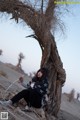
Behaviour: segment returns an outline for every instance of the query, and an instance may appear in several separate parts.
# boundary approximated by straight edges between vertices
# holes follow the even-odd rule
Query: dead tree
[[[53,0],[37,0],[32,3],[30,0],[26,0],[23,2],[20,0],[0,0],[0,12],[5,12],[9,14],[12,14],[12,18],[10,19],[15,19],[15,20],[18,24],[19,18],[23,20],[26,24],[26,25],[30,26],[30,27],[34,32],[34,34],[33,35],[29,35],[33,37],[38,41],[42,51],[42,54],[41,67],[47,67],[49,71],[48,79],[49,81],[49,86],[48,90],[49,100],[47,108],[47,114],[51,115],[55,115],[56,116],[60,108],[61,97],[62,87],[62,86],[65,81],[66,75],[64,68],[63,70],[63,64],[58,53],[57,47],[56,45],[55,38],[52,34],[51,29],[53,25],[53,29],[54,29],[56,24],[57,24],[57,18],[56,16],[57,12],[56,8],[60,8],[60,6]],[[61,1],[63,0],[59,0],[57,1]],[[34,5],[32,4],[35,3]]]
[[[0,48],[0,54],[1,56],[3,52]]]
[[[19,55],[17,67],[20,68],[21,68],[21,63],[23,58],[24,59],[25,58],[23,54],[24,53],[20,53]]]
[[[75,93],[75,89],[72,89],[69,94],[69,101],[70,103],[73,99],[74,101]]]
[[[78,101],[80,97],[80,93],[77,93],[77,99]]]

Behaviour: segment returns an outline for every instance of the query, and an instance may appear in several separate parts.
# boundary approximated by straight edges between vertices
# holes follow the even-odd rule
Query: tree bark
[[[54,38],[51,34],[52,33],[48,32],[49,33],[47,37],[45,34],[45,38],[50,38],[48,39],[50,40],[46,39],[47,44],[45,45],[44,46],[44,50],[42,55],[42,59],[41,66],[43,67],[47,67],[49,71],[49,77],[48,75],[49,85],[48,92],[49,96],[48,111],[49,114],[54,115],[56,116],[60,108],[61,96],[62,90],[62,86],[65,81],[66,73],[65,75],[65,70],[63,69],[63,65],[59,56],[56,45]],[[49,44],[48,42],[49,40]],[[42,40],[43,42],[43,39]]]
[[[66,75],[65,71],[63,67],[63,64],[58,53],[57,47],[56,44],[54,37],[51,33],[51,22],[53,17],[54,19],[54,12],[55,4],[53,4],[53,0],[49,0],[49,2],[47,8],[44,15],[43,11],[42,14],[41,14],[33,8],[30,6],[26,4],[26,5],[18,0],[0,0],[0,11],[3,12],[7,12],[9,15],[11,12],[12,16],[12,19],[15,19],[18,23],[18,19],[20,18],[28,25],[33,29],[34,33],[35,33],[34,38],[36,38],[39,43],[42,50],[42,54],[41,67],[47,67],[49,71],[48,79],[49,81],[49,86],[48,90],[49,100],[47,106],[47,114],[48,114],[52,115],[57,116],[57,114],[60,108],[61,96],[62,90],[62,86],[65,81],[66,77]]]

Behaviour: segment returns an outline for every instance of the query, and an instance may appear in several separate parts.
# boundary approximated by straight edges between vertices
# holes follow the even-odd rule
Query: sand
[[[25,88],[23,87],[17,82],[6,92],[5,92],[6,90],[9,86],[10,85],[16,80],[18,80],[18,79],[22,74],[12,69],[4,64],[5,63],[0,62],[0,71],[4,71],[4,72],[7,76],[0,75],[0,99],[5,98],[9,99],[11,97],[15,94],[22,90],[23,89]],[[69,103],[68,98],[64,93],[62,96],[61,102],[61,106],[58,116],[59,117],[55,119],[58,120],[80,120],[80,101],[79,101],[75,99],[74,100],[70,102]],[[0,112],[7,111],[9,112],[9,120],[33,120],[31,119],[36,120],[40,120],[38,116],[37,116],[33,113],[29,113],[25,114],[21,112],[19,108],[17,106],[17,109],[11,110],[7,108],[3,107],[0,103]],[[31,80],[26,74],[24,77],[26,83]],[[53,118],[52,120],[54,120]]]

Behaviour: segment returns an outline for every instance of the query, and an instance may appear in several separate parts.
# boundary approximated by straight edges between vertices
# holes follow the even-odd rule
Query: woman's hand
[[[35,84],[35,82],[32,82],[30,86],[32,87],[30,88],[33,88]]]
[[[20,77],[18,82],[21,83],[23,83],[24,79],[23,77]]]

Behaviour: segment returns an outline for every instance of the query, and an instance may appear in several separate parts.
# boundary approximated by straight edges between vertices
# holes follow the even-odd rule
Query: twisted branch
[[[12,14],[12,18],[10,19],[15,19],[18,23],[18,19],[20,18],[24,20],[22,21],[25,21],[34,31],[36,26],[37,28],[38,22],[38,12],[33,8],[31,7],[33,6],[30,6],[26,4],[26,5],[20,1],[18,0],[0,0],[0,11],[3,12],[7,12],[9,15],[11,13]]]

